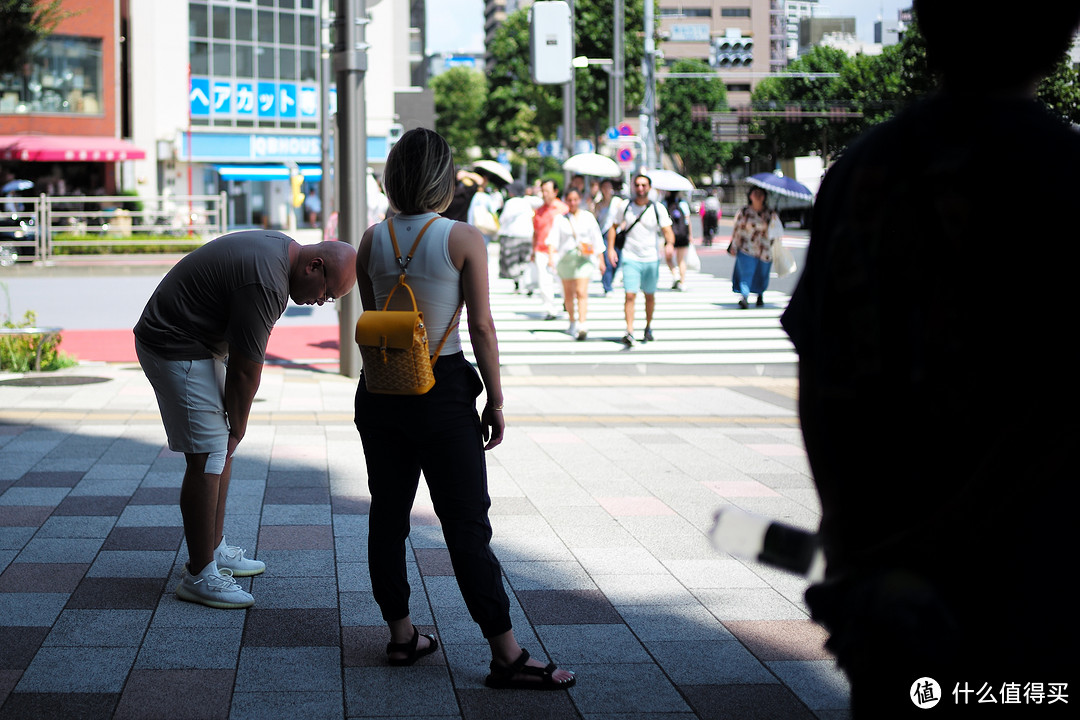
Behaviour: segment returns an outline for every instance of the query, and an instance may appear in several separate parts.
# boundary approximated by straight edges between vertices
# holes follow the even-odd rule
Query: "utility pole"
[[[574,154],[574,142],[576,135],[576,95],[575,70],[571,67],[569,82],[563,85],[564,119],[563,148],[563,161]],[[570,58],[574,57],[574,39],[575,5],[574,0],[567,0],[570,12],[570,44]],[[568,180],[569,172],[566,171],[564,180]]]
[[[617,128],[623,117],[625,111],[624,96],[624,80],[625,76],[624,57],[624,0],[614,0],[613,45],[613,64],[611,81],[612,85],[611,100],[611,127]]]
[[[650,0],[645,0],[644,5],[644,54],[642,62],[642,71],[645,81],[644,98],[639,119],[640,128],[639,133],[643,141],[645,158],[644,166],[646,169],[659,168],[660,164],[657,153],[656,140],[656,127],[655,116],[656,112],[655,33],[654,6]]]
[[[368,19],[365,0],[339,0],[340,9],[335,18],[335,41],[333,62],[338,94],[338,133],[336,149],[339,190],[338,236],[340,240],[358,245],[361,233],[366,229],[367,209],[367,195],[366,112],[363,83],[367,67],[367,44],[365,40],[365,29]],[[336,303],[339,314],[340,375],[359,378],[361,362],[354,338],[355,325],[360,313],[359,293],[354,290]]]
[[[331,152],[334,119],[330,113],[330,88],[333,75],[331,60],[330,27],[333,20],[333,14],[330,9],[330,0],[322,0],[320,43],[321,106],[320,129],[322,174],[321,188],[323,240],[327,240],[326,231],[329,225],[328,220],[335,209],[336,196],[333,158]]]

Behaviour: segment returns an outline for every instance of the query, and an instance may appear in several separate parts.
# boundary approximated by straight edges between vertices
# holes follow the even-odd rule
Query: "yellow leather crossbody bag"
[[[405,395],[423,395],[435,385],[433,367],[451,331],[456,327],[461,308],[460,304],[433,356],[429,351],[428,336],[422,312],[418,310],[414,293],[405,281],[407,268],[424,233],[437,218],[432,218],[421,230],[407,256],[403,261],[397,242],[392,221],[387,221],[396,259],[401,270],[398,282],[389,294],[382,310],[369,310],[362,313],[356,324],[355,338],[361,354],[366,387],[369,392],[380,394]],[[399,287],[404,287],[411,301],[412,310],[389,310],[391,300]]]

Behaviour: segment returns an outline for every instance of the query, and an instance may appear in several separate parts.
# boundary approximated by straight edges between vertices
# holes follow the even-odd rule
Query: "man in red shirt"
[[[532,261],[535,275],[534,282],[544,307],[546,321],[555,319],[556,308],[553,289],[555,266],[555,258],[546,242],[556,217],[568,213],[569,209],[558,197],[559,188],[555,181],[547,180],[541,184],[541,192],[543,203],[534,213],[533,223],[534,227]]]

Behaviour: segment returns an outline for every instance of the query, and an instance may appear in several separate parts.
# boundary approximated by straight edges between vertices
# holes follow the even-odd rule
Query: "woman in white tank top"
[[[468,225],[435,216],[449,206],[456,185],[451,149],[436,132],[419,128],[403,134],[389,154],[382,182],[395,217],[366,230],[357,253],[357,280],[364,310],[381,309],[401,272],[390,241],[388,223],[392,223],[399,248],[406,253],[423,227],[433,218],[407,268],[407,280],[425,320],[433,347],[441,340],[462,301],[479,373],[465,360],[456,328],[452,328],[434,369],[435,385],[428,393],[414,397],[368,393],[363,373],[357,390],[355,421],[363,442],[371,497],[368,556],[373,593],[392,635],[386,651],[390,665],[409,665],[439,649],[436,637],[419,633],[411,621],[405,554],[410,514],[421,471],[426,479],[463,598],[491,648],[492,658],[486,685],[497,688],[558,689],[574,685],[574,673],[531,659],[515,640],[499,563],[490,548],[489,498],[484,453],[501,443],[504,427],[497,341],[489,302],[486,249],[480,232]],[[483,412],[477,416],[475,402],[481,391],[487,393]]]

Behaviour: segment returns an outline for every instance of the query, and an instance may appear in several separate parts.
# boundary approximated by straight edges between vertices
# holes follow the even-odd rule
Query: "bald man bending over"
[[[185,454],[187,464],[179,499],[190,560],[176,592],[180,599],[226,610],[253,606],[254,598],[232,579],[263,573],[265,563],[246,557],[243,548],[228,545],[223,538],[224,519],[232,456],[245,434],[251,405],[260,383],[267,342],[273,326],[285,310],[290,296],[297,305],[323,305],[351,292],[355,284],[355,249],[346,242],[326,242],[304,247],[280,232],[253,230],[223,235],[184,257],[169,272],[152,295],[134,329],[136,350],[143,369],[154,389],[171,450]]]

